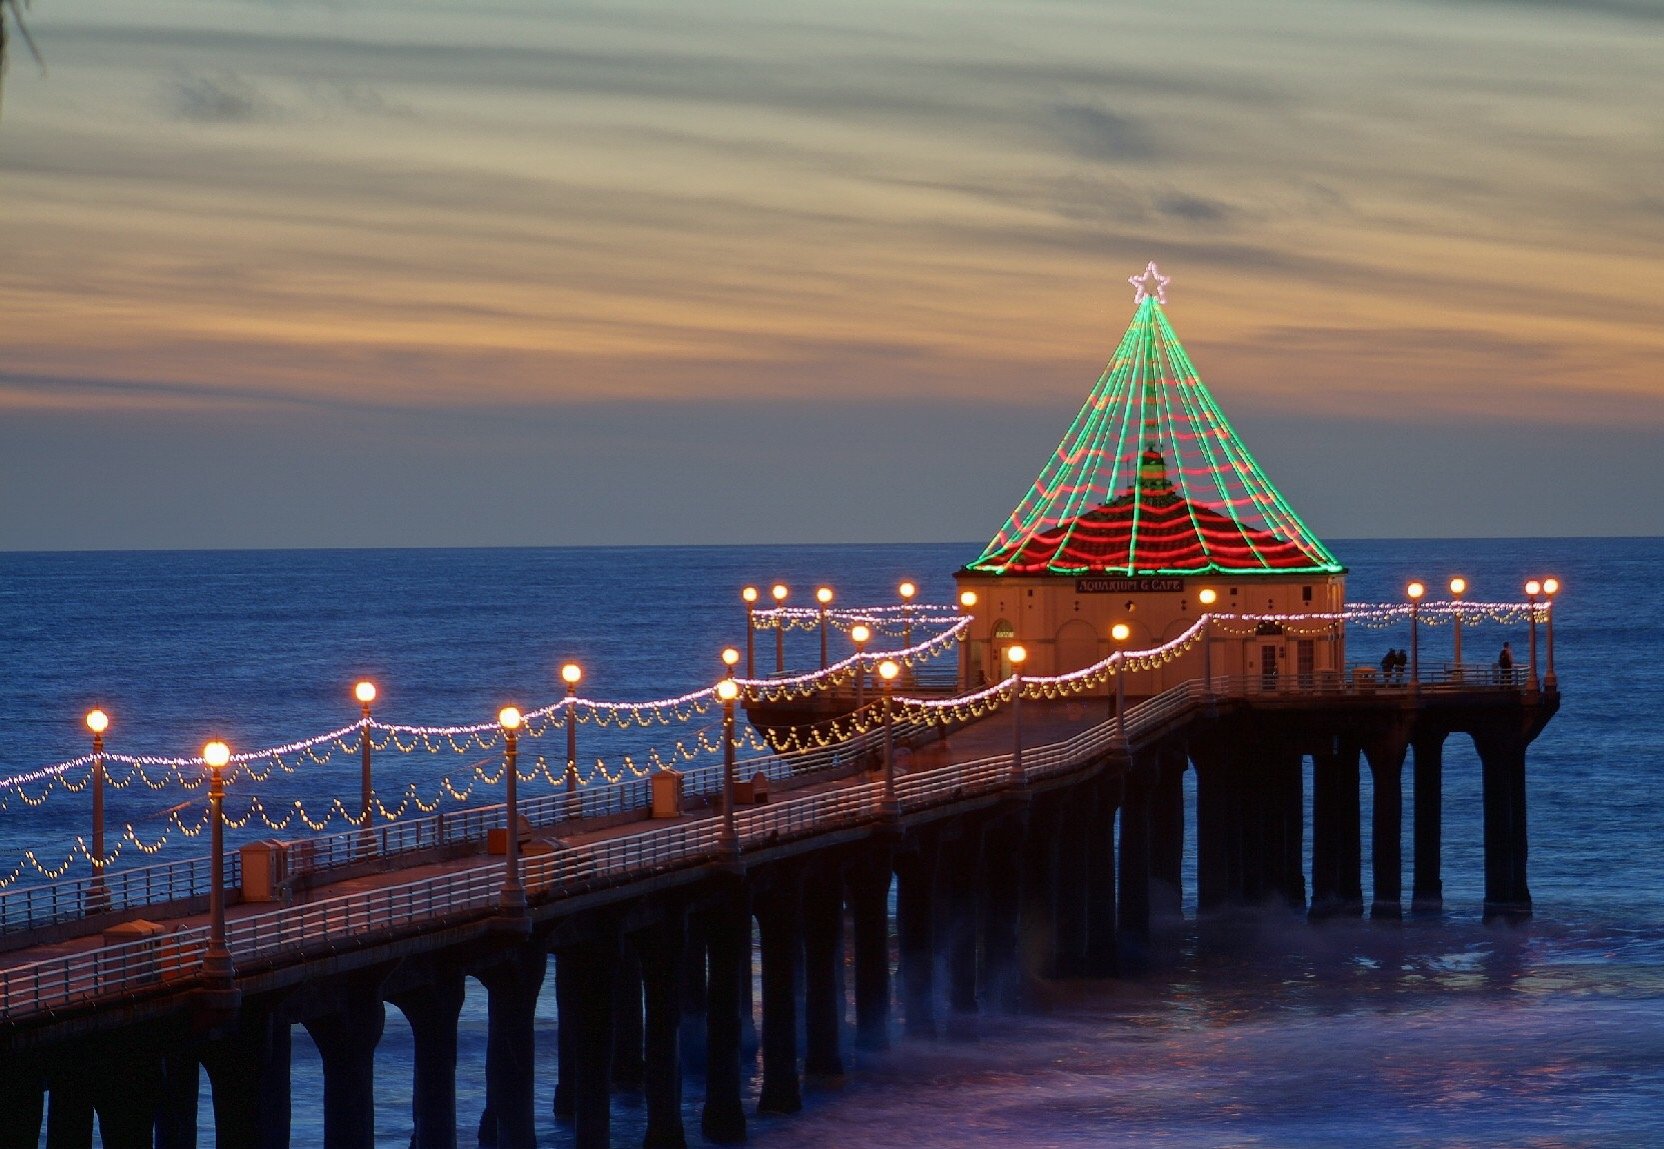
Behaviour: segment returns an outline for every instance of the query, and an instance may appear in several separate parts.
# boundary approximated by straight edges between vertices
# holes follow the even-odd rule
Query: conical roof
[[[1144,273],[1129,280],[1136,288],[1135,314],[1112,358],[1055,453],[1030,490],[969,570],[997,574],[1172,574],[1340,573],[1344,569],[1266,478],[1198,376],[1164,315],[1166,278],[1150,263]]]

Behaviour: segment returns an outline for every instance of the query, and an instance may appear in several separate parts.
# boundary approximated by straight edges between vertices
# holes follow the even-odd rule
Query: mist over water
[[[850,1138],[873,1144],[1074,1146],[1155,1144],[1176,1146],[1639,1145],[1655,1143],[1664,1088],[1664,1006],[1657,940],[1638,946],[1617,938],[1546,938],[1452,926],[1394,928],[1331,924],[1265,931],[1252,947],[1185,953],[1177,971],[1111,982],[1059,984],[1044,1016],[988,1020],[976,1046],[909,1044],[868,1069],[851,1089],[760,1143],[831,1147]]]
[[[1533,921],[1517,928],[1478,925],[1482,887],[1477,756],[1459,734],[1445,745],[1444,919],[1381,924],[1258,917],[1226,932],[1189,925],[1167,944],[1167,964],[1143,976],[1049,984],[1040,1012],[1015,1018],[983,1014],[977,1043],[904,1041],[882,1056],[845,1053],[851,1071],[842,1089],[808,1088],[803,1114],[752,1119],[752,1143],[763,1146],[904,1145],[982,1149],[997,1146],[1410,1146],[1643,1147],[1664,1144],[1664,724],[1655,666],[1664,645],[1658,539],[1338,542],[1352,601],[1396,599],[1412,576],[1438,588],[1451,573],[1467,576],[1473,600],[1518,600],[1524,578],[1553,573],[1566,583],[1555,613],[1562,710],[1528,755]],[[801,602],[818,581],[837,587],[841,606],[889,600],[902,576],[920,581],[923,599],[948,602],[951,570],[976,552],[966,546],[0,555],[1,772],[9,775],[84,753],[80,716],[93,703],[112,711],[112,750],[184,755],[218,732],[240,749],[276,744],[351,723],[350,682],[368,672],[383,682],[384,718],[419,723],[483,722],[506,699],[534,707],[558,697],[555,667],[579,656],[593,698],[641,699],[678,693],[715,680],[719,647],[744,638],[737,587],[785,578]],[[0,810],[1,874],[27,846],[60,854],[85,825],[84,798],[57,793],[40,810]],[[377,1063],[378,1145],[403,1149],[409,1138],[410,1030],[391,1007]],[[459,1070],[460,1144],[471,1145],[484,1093],[484,991],[470,982]],[[294,1029],[294,1145],[320,1144],[321,1069],[300,1027]],[[551,1119],[556,1021],[551,977],[539,1006],[539,1125],[545,1145],[569,1145],[571,1132]],[[356,763],[343,757],[282,785],[309,798],[357,795]],[[1406,629],[1350,631],[1349,657],[1365,663],[1410,642]],[[1506,637],[1526,657],[1524,627],[1468,629],[1468,661],[1488,662]],[[638,1144],[644,1118],[636,1100],[616,1098],[615,1144]],[[124,815],[145,826],[178,795],[124,794]],[[1448,658],[1449,630],[1422,629],[1423,664]],[[698,1144],[699,1078],[686,1081],[689,1141]],[[1194,812],[1187,826],[1187,908],[1194,914]],[[790,653],[800,667],[813,657],[813,635],[795,635]],[[388,761],[386,771],[419,777],[431,764]],[[1366,899],[1370,791],[1364,772]]]

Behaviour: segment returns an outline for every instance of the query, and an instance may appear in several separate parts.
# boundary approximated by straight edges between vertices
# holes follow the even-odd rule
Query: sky
[[[26,13],[45,71],[14,43],[0,123],[0,550],[987,541],[1056,447],[1134,312],[1129,277],[1154,259],[1171,278],[1166,313],[1202,377],[1272,480],[1319,536],[1338,537],[1664,535],[1664,0],[1021,0],[722,0],[586,3],[545,0],[37,0]]]

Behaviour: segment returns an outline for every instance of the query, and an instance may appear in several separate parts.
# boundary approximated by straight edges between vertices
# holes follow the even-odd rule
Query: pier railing
[[[16,886],[0,892],[0,935],[18,935],[101,914],[131,912],[207,897],[211,882],[208,856],[60,881]],[[1430,692],[1527,689],[1527,670],[1516,666],[1511,673],[1478,664],[1423,666],[1414,685],[1406,676],[1384,676],[1373,666],[1360,664],[1345,670],[1213,677],[1207,688],[1197,679],[1128,709],[1128,731],[1137,731],[1140,716],[1155,717],[1154,706],[1176,714],[1205,692],[1222,697],[1389,694],[1414,688]],[[490,832],[506,825],[506,806],[497,803],[278,843],[290,879],[306,875],[315,878],[373,860],[384,863],[445,847],[482,848]],[[585,786],[572,793],[558,791],[519,802],[519,812],[532,826],[549,827],[570,819],[624,814],[650,806],[650,775],[603,787]],[[737,768],[746,780],[760,771],[773,782],[841,767],[882,745],[882,730],[875,728],[837,745],[798,754],[767,754],[741,760]],[[683,771],[683,791],[688,796],[710,796],[722,789],[722,765],[717,763]],[[226,883],[234,888],[241,883],[241,858],[234,850],[226,856]],[[897,722],[896,735],[902,742],[925,731],[922,724]],[[1036,764],[1050,760],[1038,749],[1025,752]]]
[[[176,861],[106,872],[99,875],[35,884],[22,884],[0,891],[0,935],[26,933],[96,914],[121,912],[177,903],[208,896],[211,884],[211,857],[204,855]],[[240,857],[234,852],[226,857],[225,881],[233,885],[241,883]]]
[[[495,911],[503,883],[503,863],[492,860],[447,873],[233,918],[227,925],[227,942],[238,968],[249,969],[324,952],[378,933],[393,936]],[[1023,749],[1020,769],[1012,752],[910,772],[895,780],[895,794],[904,813],[1005,789],[1076,769],[1127,749],[1198,706],[1222,698],[1321,692],[1328,688],[1357,695],[1404,688],[1338,674],[1306,689],[1255,675],[1193,680],[1127,708],[1119,723],[1112,715],[1066,740]],[[48,959],[0,969],[0,1020],[21,1018],[112,995],[156,988],[197,977],[207,942],[206,926],[189,926]],[[569,893],[719,859],[718,819],[704,818],[579,845],[560,844],[523,858],[523,883],[531,896]],[[739,811],[735,819],[742,849],[883,819],[884,782],[868,774],[848,786]],[[1520,691],[1524,682],[1474,681],[1463,669],[1422,675],[1420,689]],[[478,826],[501,825],[502,807],[466,811]],[[182,876],[180,889],[195,889],[196,876]]]
[[[373,932],[399,933],[493,910],[504,882],[501,862],[491,861],[446,874],[234,918],[227,924],[227,943],[238,966],[245,968],[330,949]],[[190,926],[57,958],[0,969],[0,1019],[21,1017],[113,994],[166,985],[196,975],[207,946],[207,928]],[[529,895],[567,892],[712,860],[717,854],[718,821],[702,819],[577,846],[555,845],[552,851],[525,857],[523,881]],[[1013,755],[1007,754],[910,773],[896,780],[896,793],[903,810],[915,810],[1066,771],[1112,750],[1121,739],[1112,720],[1107,720],[1067,741],[1024,750],[1022,774],[1013,773]],[[847,787],[741,811],[734,819],[743,848],[883,818],[883,782],[869,776]],[[1129,732],[1183,709],[1199,691],[1193,682],[1128,710]]]
[[[210,857],[204,855],[174,862],[107,871],[102,875],[16,886],[0,891],[0,936],[26,934],[69,922],[106,914],[128,913],[207,897],[211,886]],[[368,862],[387,863],[444,847],[483,848],[491,831],[506,825],[506,805],[496,803],[426,815],[368,828],[357,827],[329,834],[272,843],[290,880],[301,877],[316,878]],[[534,826],[549,827],[574,818],[593,818],[640,811],[650,806],[650,775],[603,787],[585,786],[573,792],[558,791],[518,802],[518,813]],[[796,754],[769,753],[739,760],[736,771],[747,781],[761,771],[772,783],[839,768],[882,745],[882,729],[873,729],[836,745]],[[721,791],[723,766],[715,763],[682,772],[684,795],[708,797]],[[233,888],[242,883],[241,854],[231,850],[226,857],[225,883]],[[920,722],[896,722],[896,737],[905,741],[926,729]]]

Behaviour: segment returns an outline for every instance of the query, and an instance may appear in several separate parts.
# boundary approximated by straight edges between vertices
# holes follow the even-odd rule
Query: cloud
[[[1635,381],[1622,350],[1569,346],[1562,339],[1475,329],[1384,325],[1377,327],[1275,327],[1252,330],[1244,339],[1214,342],[1196,339],[1188,351],[1228,411],[1243,406],[1329,417],[1368,412],[1376,416],[1421,421],[1515,421],[1567,427],[1664,427],[1664,396]]]
[[[1158,153],[1151,134],[1136,120],[1118,113],[1087,105],[1062,105],[1053,110],[1061,140],[1082,158],[1098,161],[1139,160],[1152,158]]]
[[[255,85],[242,76],[228,71],[209,74],[181,74],[172,80],[165,95],[168,108],[177,118],[200,123],[244,123],[273,118],[275,109]]]
[[[1164,215],[1192,223],[1211,223],[1224,222],[1232,213],[1222,201],[1181,193],[1157,195],[1155,202],[1156,209]]]
[[[1547,12],[1585,14],[1651,23],[1664,22],[1664,8],[1655,0],[1464,0],[1469,5],[1482,8],[1497,7],[1512,7],[1543,10]],[[1448,6],[1446,1],[1438,6]]]
[[[313,85],[308,93],[313,103],[327,112],[342,111],[373,118],[410,119],[418,118],[416,111],[410,104],[390,99],[381,89],[366,83],[351,81],[325,81]]]

